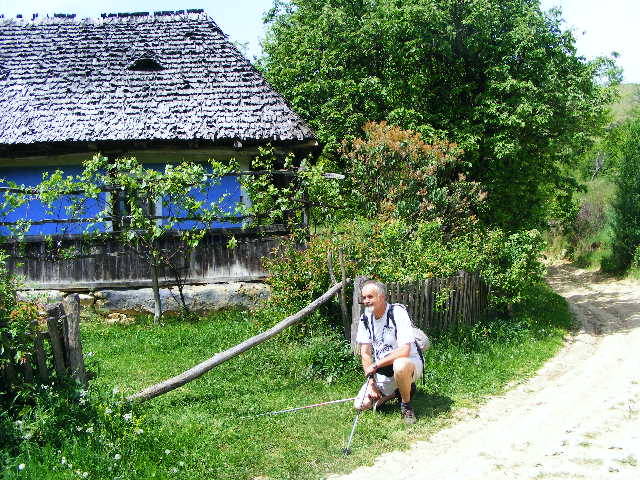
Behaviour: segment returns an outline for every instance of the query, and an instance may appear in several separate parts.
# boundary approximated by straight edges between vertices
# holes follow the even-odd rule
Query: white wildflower
[[[172,452],[168,449],[167,449],[163,452],[167,455],[168,455]]]
[[[95,355],[95,352],[91,351],[84,354],[85,357],[91,357]]]
[[[180,461],[179,464],[180,467],[184,467],[185,465],[186,464],[182,461]]]
[[[113,386],[112,393],[115,395],[119,393],[119,389],[116,385],[114,388]]]
[[[122,458],[120,454],[118,453],[114,455],[114,460],[118,461],[119,460]]]
[[[82,477],[85,478],[87,478],[89,474],[89,473],[85,471],[85,472],[82,473]]]
[[[111,410],[108,406],[105,410],[105,414],[108,415],[112,413],[112,408]]]
[[[139,435],[145,432],[144,431],[144,430],[140,428],[136,428],[134,431],[135,434]]]
[[[67,460],[66,461],[66,457],[63,456],[61,459],[61,464],[64,464],[62,465],[66,464]]]
[[[94,429],[93,426],[89,426],[91,427],[87,427],[85,431],[87,432],[85,433],[90,433],[90,434],[94,433]]]
[[[123,417],[126,421],[130,421],[132,418],[132,413],[126,413],[128,414],[124,414]]]
[[[20,471],[24,469],[27,466],[23,463],[22,463],[18,465],[18,470],[20,470]]]
[[[172,467],[171,469],[171,473],[177,473],[178,471],[179,470],[175,467]]]

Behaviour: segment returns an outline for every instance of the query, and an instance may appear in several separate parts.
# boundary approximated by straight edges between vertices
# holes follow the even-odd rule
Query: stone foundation
[[[251,308],[266,300],[270,294],[270,287],[263,283],[234,282],[204,285],[188,285],[184,287],[184,293],[186,304],[191,311],[198,312],[203,312],[229,308]],[[124,290],[98,290],[94,292],[79,294],[82,306],[126,314],[145,313],[153,313],[154,307],[152,288]],[[61,301],[65,292],[54,290],[47,291],[22,291],[18,294],[20,299],[33,299],[41,303],[50,303]],[[160,289],[163,312],[179,312],[181,308],[178,289],[173,287]]]

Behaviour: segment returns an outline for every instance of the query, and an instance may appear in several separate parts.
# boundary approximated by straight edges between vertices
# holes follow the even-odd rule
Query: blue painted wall
[[[191,189],[190,195],[198,201],[203,202],[203,209],[210,208],[212,204],[222,209],[219,216],[235,216],[235,209],[242,199],[242,192],[237,177],[228,176],[220,178],[218,184],[208,186],[205,190],[195,189]],[[163,200],[163,215],[180,217],[187,216],[186,212],[182,212],[170,203],[167,198]],[[182,221],[175,225],[175,229],[184,229],[196,227],[208,227],[197,221]],[[242,227],[242,221],[236,222],[215,222],[210,225],[210,228],[225,228]]]
[[[197,200],[209,203],[218,201],[224,195],[221,206],[226,214],[232,215],[236,206],[241,200],[241,189],[236,177],[223,177],[219,184],[209,186],[204,192],[197,189],[192,189],[191,193]],[[47,207],[37,200],[32,200],[11,213],[0,212],[0,217],[4,217],[1,221],[16,221],[20,219],[29,219],[33,221],[49,219],[60,219],[69,217],[66,208],[70,205],[70,201],[59,201],[48,211]],[[44,172],[53,173],[58,167],[5,167],[0,169],[0,179],[29,187],[40,183]],[[106,231],[110,226],[103,224],[75,223],[77,224],[55,224],[33,225],[26,234],[33,235],[79,234],[88,229],[95,231]],[[92,218],[105,206],[106,194],[102,194],[97,200],[88,200],[85,204],[84,218]],[[164,216],[185,216],[182,212],[177,211],[166,198],[162,202],[157,202],[161,209],[158,214]],[[224,228],[241,227],[242,221],[237,222],[217,222],[211,225],[212,228]],[[65,175],[78,175],[81,171],[81,166],[66,166],[58,169],[64,170]],[[186,221],[176,224],[175,229],[184,229],[193,227],[198,222],[190,221]],[[145,164],[145,168],[149,168],[160,171],[164,170],[164,164]],[[10,229],[0,226],[0,235],[10,235]],[[4,195],[0,192],[0,202]]]
[[[32,200],[10,213],[0,212],[0,216],[5,218],[1,221],[16,221],[22,219],[28,219],[34,221],[69,218],[66,208],[72,204],[69,198],[57,202],[50,208],[37,200]],[[0,179],[29,187],[37,186],[41,181],[45,172],[53,173],[60,168],[54,167],[11,167],[7,168],[0,168]],[[78,234],[86,230],[97,231],[105,231],[106,225],[91,225],[87,223],[76,223],[74,224],[55,224],[33,225],[27,233],[29,235]],[[101,195],[97,200],[88,199],[85,203],[85,211],[81,217],[85,218],[93,218],[104,207],[105,195]],[[64,170],[65,176],[80,174],[81,166],[66,166],[60,170]],[[0,235],[11,235],[9,228],[0,226]],[[4,200],[4,194],[0,192],[0,199]],[[1,186],[7,186],[5,182]]]
[[[219,179],[217,183],[211,182],[205,189],[193,188],[190,192],[191,196],[197,200],[203,202],[203,208],[205,208],[213,203],[221,208],[223,212],[222,216],[234,216],[235,207],[242,201],[242,192],[237,177],[233,176],[226,176]],[[205,225],[196,221],[180,221],[173,226],[177,230],[183,230],[196,227],[209,228],[228,228],[241,227],[243,222],[215,222],[210,225]],[[163,197],[162,202],[158,202],[158,207],[157,214],[161,216],[185,217],[189,215],[181,210],[174,205],[172,205],[170,199]],[[162,172],[165,168],[165,164],[146,164],[145,162],[144,167],[150,169]],[[211,173],[212,170],[210,166],[205,166],[205,171]],[[169,220],[161,220],[164,224],[169,223]]]

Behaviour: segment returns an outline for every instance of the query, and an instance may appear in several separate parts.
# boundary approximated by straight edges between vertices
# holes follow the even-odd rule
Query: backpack
[[[424,331],[414,326],[410,318],[414,335],[414,343],[416,346],[418,354],[424,367],[424,359],[423,352],[429,349],[431,345],[431,343]],[[404,305],[396,303],[397,304],[390,304],[388,313],[386,327],[389,327],[389,322],[393,323],[394,329],[394,333],[397,340],[397,329],[394,314],[395,307],[406,309]],[[371,329],[370,329],[367,315],[363,313],[361,319],[371,338],[373,341]]]

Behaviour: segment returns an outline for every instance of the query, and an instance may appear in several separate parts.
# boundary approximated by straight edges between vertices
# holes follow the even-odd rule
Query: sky
[[[190,9],[202,7],[231,39],[247,46],[245,53],[251,60],[260,54],[260,41],[264,35],[262,16],[271,6],[274,0],[103,0],[95,3],[88,0],[0,0],[0,14],[4,13],[6,18],[21,13],[26,18],[31,18],[31,14],[75,13],[80,17],[99,17],[101,13]],[[609,55],[614,51],[619,54],[618,65],[624,68],[624,83],[640,83],[640,49],[636,48],[638,23],[640,19],[640,0],[540,0],[544,10],[558,5],[562,10],[566,28],[573,30],[579,54],[589,59],[601,55]]]

